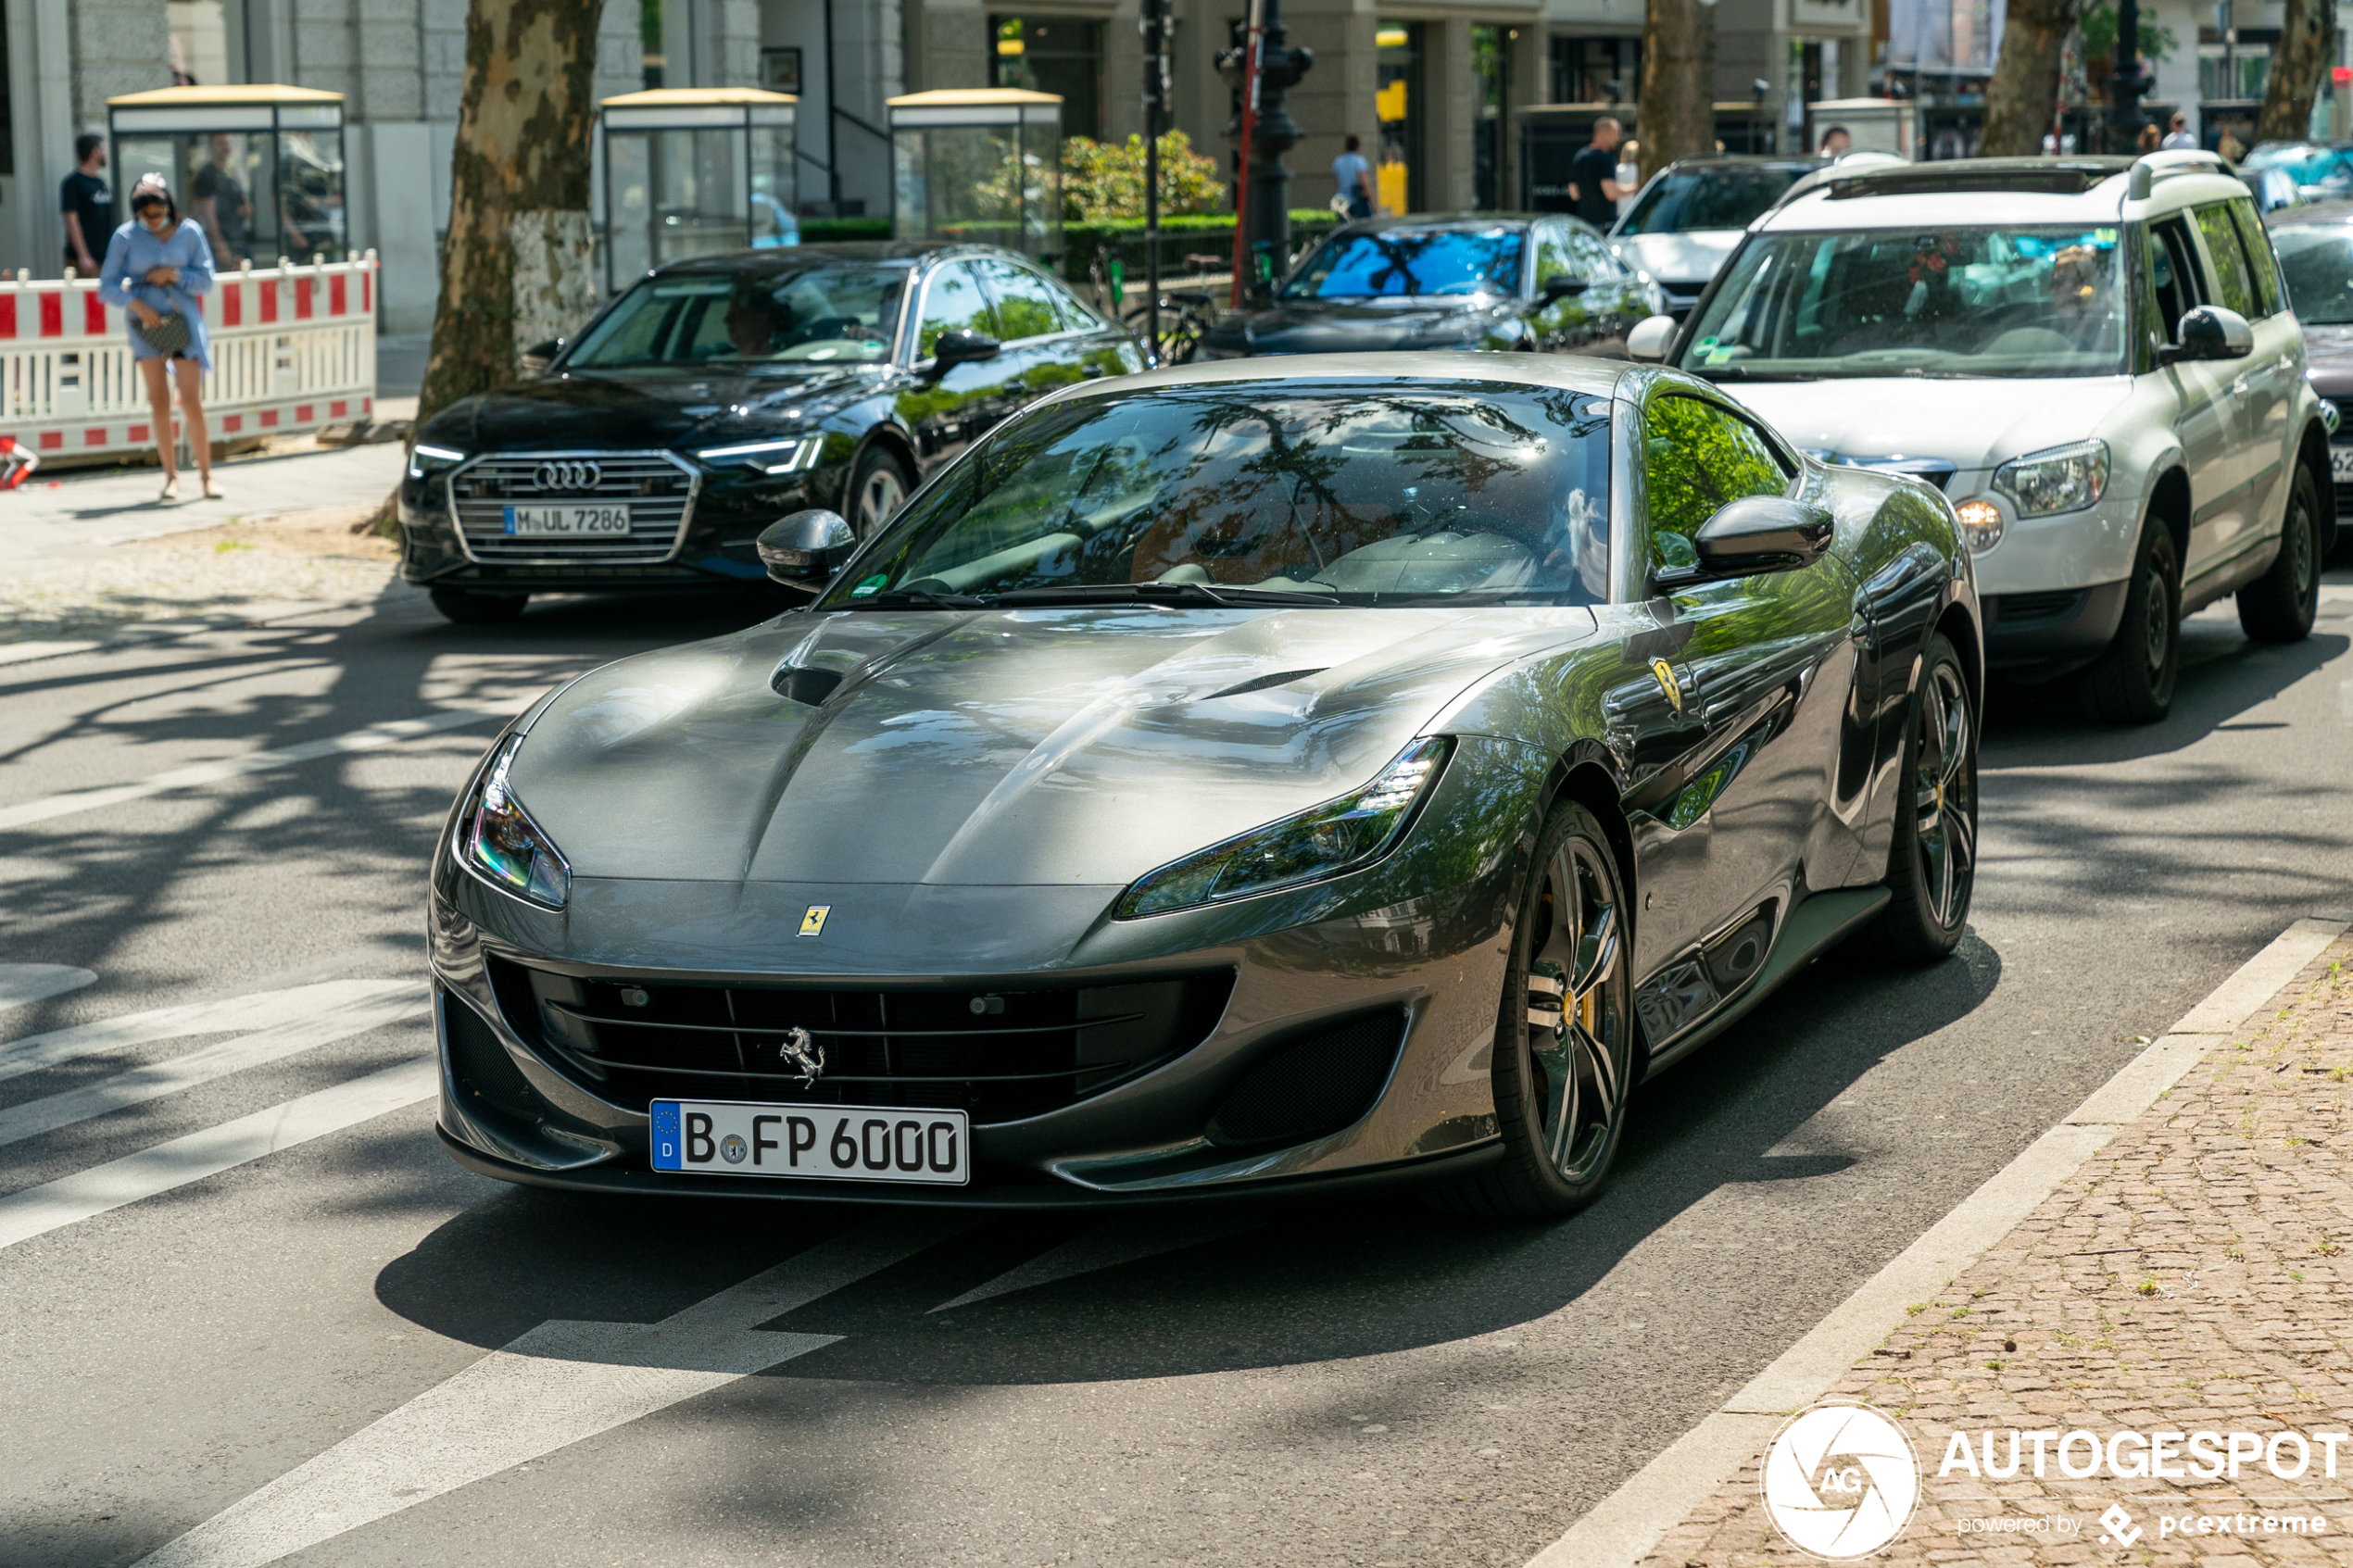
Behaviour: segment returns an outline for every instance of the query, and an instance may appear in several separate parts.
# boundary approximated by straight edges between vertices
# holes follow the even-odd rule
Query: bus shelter
[[[903,240],[955,239],[991,244],[1034,256],[1057,256],[1062,250],[1061,96],[1019,89],[937,90],[893,98],[887,102],[893,153],[894,236]]]
[[[351,259],[346,195],[342,94],[280,84],[167,87],[108,99],[112,164],[119,192],[126,193],[145,173],[162,172],[182,214],[202,223],[218,268],[233,270],[242,261],[267,268],[283,259],[345,261]]]
[[[607,98],[601,102],[608,287],[613,290],[654,267],[698,256],[799,244],[795,177],[797,97],[748,88],[649,90]]]

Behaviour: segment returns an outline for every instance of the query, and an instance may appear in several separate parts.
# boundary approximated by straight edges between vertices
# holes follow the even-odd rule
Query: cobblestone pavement
[[[2347,1173],[2353,1135],[2353,937],[2341,938],[1940,1296],[1907,1308],[1911,1319],[1827,1396],[1866,1401],[1897,1416],[1918,1449],[1923,1480],[1912,1524],[1873,1562],[2026,1565],[2122,1562],[2254,1568],[2256,1564],[2353,1563],[2353,1442],[2323,1443],[2353,1420],[2353,1189]],[[2256,1457],[2208,1482],[2186,1476],[2197,1452],[2173,1461],[2183,1479],[2069,1478],[2057,1463],[2059,1437],[2081,1430],[2106,1443],[2118,1433],[2186,1435],[2249,1433],[2271,1453],[2273,1434],[2295,1432],[2310,1440],[2309,1469],[2286,1480]],[[1643,1568],[1733,1568],[1806,1562],[1767,1520],[1754,1461],[1663,1540]],[[2011,1466],[2011,1431],[2027,1434],[2016,1473],[2000,1479],[1975,1474],[1952,1452],[1956,1433],[1967,1435],[1977,1467]],[[2295,1474],[2296,1444],[2277,1445],[2278,1469]],[[2129,1437],[2116,1447],[2128,1472],[2140,1454]],[[2080,1438],[2070,1454],[2079,1472],[2091,1460]],[[2115,1505],[2132,1517],[2105,1526],[2100,1516]],[[2036,1476],[2036,1433],[2051,1453]]]

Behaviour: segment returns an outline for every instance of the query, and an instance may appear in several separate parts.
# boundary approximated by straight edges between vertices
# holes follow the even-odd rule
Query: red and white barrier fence
[[[216,442],[306,431],[371,414],[375,388],[375,252],[353,261],[222,271],[211,294],[200,297],[214,368],[203,377],[202,396],[210,436]],[[155,445],[151,408],[143,380],[133,367],[125,314],[97,298],[95,279],[32,280],[22,272],[0,280],[0,434],[44,458],[130,453]]]

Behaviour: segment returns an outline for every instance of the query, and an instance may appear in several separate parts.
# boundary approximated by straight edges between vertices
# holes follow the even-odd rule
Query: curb
[[[1631,1568],[1767,1444],[1789,1413],[1813,1403],[1906,1320],[1905,1305],[1939,1292],[2026,1217],[2126,1124],[2133,1121],[2353,923],[2353,912],[2328,912],[2298,920],[2193,1008],[2181,1021],[1864,1284],[1734,1396],[1617,1488],[1529,1562],[1527,1568]]]

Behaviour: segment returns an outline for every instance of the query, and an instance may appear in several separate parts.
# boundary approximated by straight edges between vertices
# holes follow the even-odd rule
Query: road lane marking
[[[835,1343],[841,1336],[756,1331],[756,1326],[889,1267],[977,1223],[975,1216],[932,1212],[893,1216],[828,1241],[655,1323],[550,1321],[526,1334],[142,1559],[139,1568],[256,1568],[336,1536]]]
[[[1260,1218],[1239,1218],[1229,1215],[1145,1215],[1107,1222],[931,1310],[932,1313],[945,1311],[986,1299],[1215,1240],[1261,1227],[1265,1222]]]
[[[14,1008],[91,985],[98,978],[94,972],[70,966],[42,963],[0,964],[0,1010]]]
[[[247,1032],[319,1016],[346,1006],[416,990],[415,982],[380,979],[330,981],[128,1014],[32,1035],[0,1046],[0,1082],[106,1050],[179,1036]]]
[[[60,793],[0,809],[0,830],[20,827],[60,817],[328,757],[380,748],[453,729],[512,716],[519,708],[449,709],[421,717],[382,722],[316,741],[172,770],[133,783]]]
[[[0,1248],[4,1248],[241,1165],[435,1096],[438,1086],[437,1060],[428,1058],[375,1073],[0,1198]]]
[[[418,982],[386,982],[373,994],[346,999],[307,1017],[234,1037],[65,1092],[0,1110],[0,1147],[154,1099],[431,1010],[429,987]]]
[[[1605,1498],[1528,1564],[1526,1568],[1632,1568],[1740,1468],[1756,1458],[1790,1411],[1814,1403],[1905,1320],[1906,1305],[1933,1297],[1998,1242],[2119,1132],[2353,924],[2353,914],[2299,920],[2222,983],[2177,1024],[1907,1247],[1726,1402]]]

